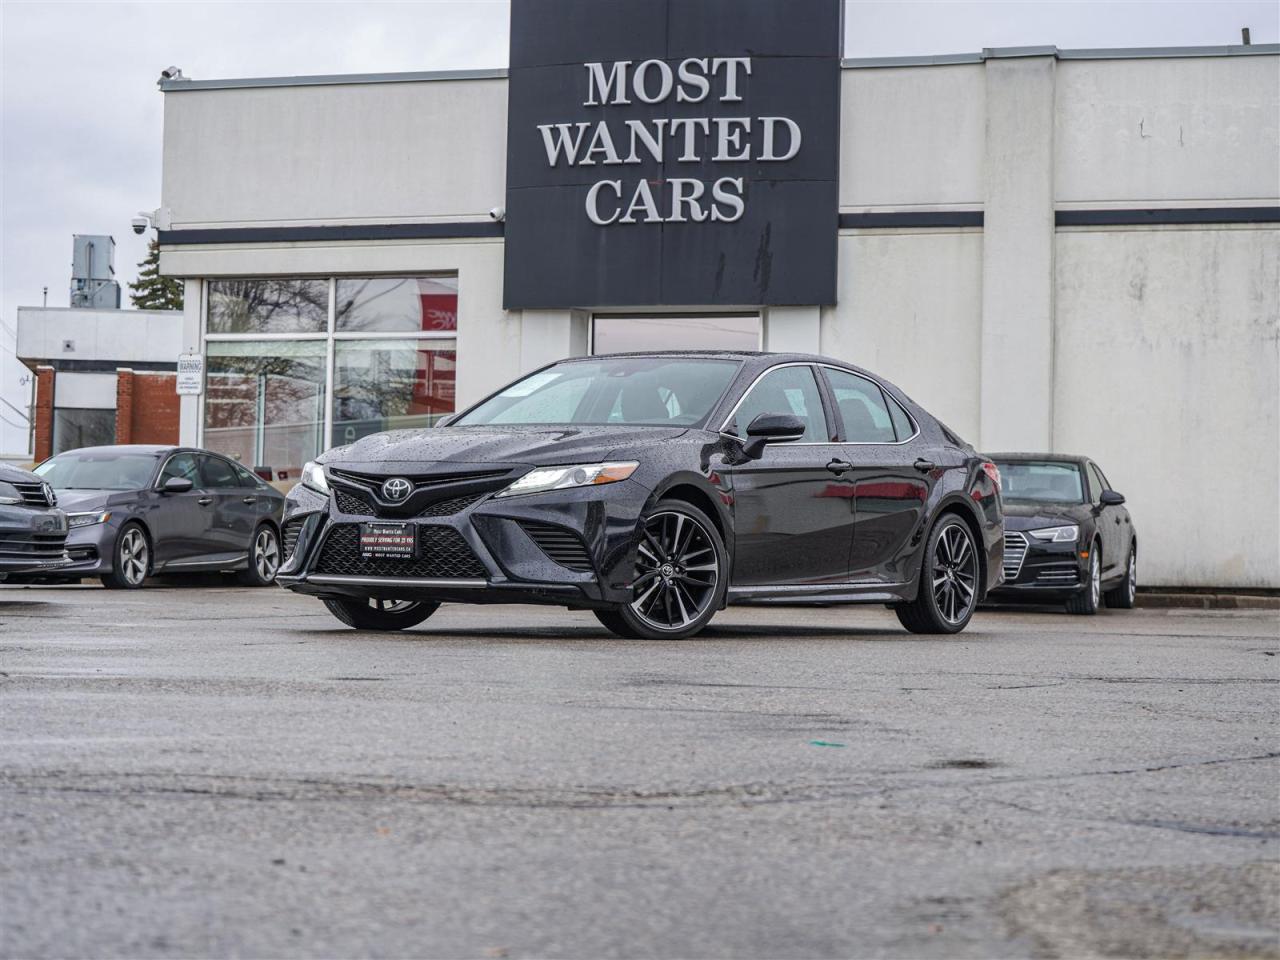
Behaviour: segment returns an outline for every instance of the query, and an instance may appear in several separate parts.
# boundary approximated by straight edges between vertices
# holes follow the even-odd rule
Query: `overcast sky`
[[[166,0],[136,3],[0,0],[0,118],[0,266],[0,397],[25,407],[29,388],[17,382],[26,372],[12,357],[16,305],[39,305],[42,286],[48,285],[50,306],[67,306],[72,233],[111,233],[117,240],[116,270],[122,285],[135,278],[137,261],[145,255],[145,238],[132,234],[129,218],[159,205],[162,99],[154,84],[162,68],[178,64],[189,78],[208,78],[488,67],[507,65],[507,0],[406,0],[402,2],[279,2]],[[1280,32],[1280,3],[1221,0],[1129,2],[877,2],[850,0],[846,5],[846,57],[972,52],[988,47],[1052,44],[1063,48],[1234,44],[1248,25],[1255,43],[1275,43]],[[0,402],[0,453],[26,449],[25,429],[14,429],[15,413]]]

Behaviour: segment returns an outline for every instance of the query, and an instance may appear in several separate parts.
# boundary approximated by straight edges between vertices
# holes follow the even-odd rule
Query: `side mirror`
[[[1104,507],[1124,504],[1126,501],[1123,495],[1113,490],[1103,490],[1100,495],[1100,505]]]
[[[752,460],[760,458],[766,445],[770,443],[800,440],[807,429],[803,420],[792,414],[780,414],[762,413],[753,419],[747,429],[748,440],[743,446],[743,455]]]
[[[161,492],[167,494],[176,494],[190,491],[193,487],[193,483],[189,478],[183,477],[171,477],[162,485]]]

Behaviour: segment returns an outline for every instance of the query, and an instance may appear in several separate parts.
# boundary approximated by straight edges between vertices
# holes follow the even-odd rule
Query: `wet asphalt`
[[[1274,611],[1133,610],[1084,619],[1047,612],[982,612],[958,638],[914,638],[883,608],[730,609],[696,640],[660,643],[612,640],[589,614],[534,607],[447,607],[407,634],[359,633],[340,626],[317,601],[272,589],[160,585],[124,595],[94,588],[0,588],[0,954],[9,957],[339,956],[524,957],[1280,957],[1280,624]]]

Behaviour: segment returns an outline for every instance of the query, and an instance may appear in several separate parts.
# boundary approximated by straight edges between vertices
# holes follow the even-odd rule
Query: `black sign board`
[[[508,309],[610,306],[833,304],[836,296],[841,0],[512,0],[508,109],[504,303]]]

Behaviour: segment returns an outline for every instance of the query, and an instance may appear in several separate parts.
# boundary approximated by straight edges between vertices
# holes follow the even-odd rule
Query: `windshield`
[[[592,360],[564,362],[521,379],[463,415],[451,425],[538,425],[542,424],[694,426],[704,421],[739,369],[739,361],[656,357],[604,357]]]
[[[69,452],[52,457],[33,470],[57,490],[87,489],[92,490],[133,490],[145,488],[149,482],[156,463],[157,455],[149,453],[123,452],[79,453]]]
[[[1071,462],[1033,461],[997,462],[1002,482],[1002,491],[1005,499],[1061,503],[1084,503],[1082,474],[1078,465]]]

